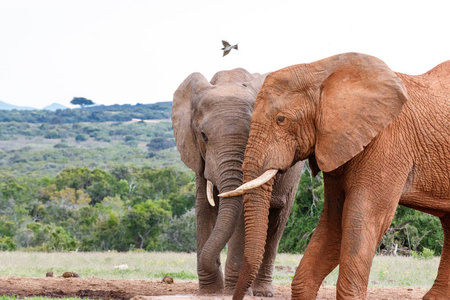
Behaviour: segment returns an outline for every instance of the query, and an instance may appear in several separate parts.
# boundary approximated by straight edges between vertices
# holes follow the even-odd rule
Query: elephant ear
[[[266,74],[261,75],[257,73],[253,73],[255,74],[251,74],[255,77],[252,80],[246,83],[249,87],[253,88],[256,93],[255,96],[258,94],[263,84],[265,79],[269,73],[264,73]]]
[[[403,105],[407,99],[407,92],[400,78],[381,61],[373,57],[365,57],[357,61],[346,62],[333,71],[322,84],[318,109],[319,113],[316,122],[316,137],[315,154],[318,166],[324,172],[332,171],[348,161],[363,150],[379,132],[383,130],[394,118],[400,114]]]
[[[191,124],[192,112],[192,104],[199,93],[212,86],[201,73],[193,73],[185,79],[174,93],[172,112],[172,124],[177,148],[180,153],[181,159],[185,164],[188,167],[198,174],[202,174],[204,163],[199,150],[197,146]]]

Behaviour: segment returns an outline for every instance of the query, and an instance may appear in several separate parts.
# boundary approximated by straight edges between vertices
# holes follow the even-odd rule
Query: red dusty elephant
[[[385,63],[375,57],[354,53],[346,53],[311,63],[291,66],[268,75],[256,99],[243,167],[245,185],[230,193],[234,195],[245,192],[244,203],[246,236],[243,265],[233,299],[242,299],[245,291],[255,276],[262,258],[267,227],[268,206],[273,180],[267,177],[262,185],[252,189],[253,181],[263,174],[271,174],[285,170],[296,162],[307,158],[315,171],[323,170],[325,190],[325,202],[321,218],[292,281],[292,299],[315,299],[320,285],[326,276],[338,265],[337,299],[365,299],[372,260],[382,237],[389,227],[398,204],[428,213],[440,218],[444,232],[444,242],[440,265],[435,283],[423,299],[450,299],[450,60],[417,77],[391,71]]]

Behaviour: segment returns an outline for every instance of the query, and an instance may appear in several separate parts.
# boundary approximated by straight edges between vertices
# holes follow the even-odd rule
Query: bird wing
[[[232,50],[230,49],[228,50],[224,50],[223,56],[225,56]]]
[[[231,45],[226,41],[222,40],[223,46],[226,47]]]

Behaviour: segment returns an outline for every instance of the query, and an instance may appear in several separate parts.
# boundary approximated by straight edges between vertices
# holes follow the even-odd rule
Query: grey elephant
[[[242,165],[250,128],[250,122],[255,100],[266,75],[252,74],[243,69],[238,69],[217,72],[209,82],[201,73],[193,73],[185,79],[174,94],[172,118],[174,132],[177,148],[181,155],[181,160],[196,173],[196,183],[197,267],[199,282],[199,294],[232,294],[234,290],[242,263],[244,246],[243,196],[232,197],[222,200],[217,194],[232,190],[241,185],[243,180]],[[269,229],[262,266],[252,286],[253,294],[263,296],[273,296],[272,273],[279,242],[292,206],[303,166],[303,162],[299,162],[283,173],[277,175],[270,204]],[[220,263],[220,252],[228,242],[228,250],[224,279]]]

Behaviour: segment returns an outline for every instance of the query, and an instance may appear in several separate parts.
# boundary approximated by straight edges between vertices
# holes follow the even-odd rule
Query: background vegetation
[[[87,107],[80,109],[66,109],[53,111],[45,110],[0,110],[0,118],[1,122],[16,122],[33,123],[37,124],[42,123],[59,124],[68,123],[91,122],[104,122],[108,121],[117,122],[125,122],[134,119],[146,120],[161,119],[170,119],[172,102],[160,102],[155,104],[119,105],[106,106],[102,105]]]
[[[0,111],[0,250],[69,251],[104,251],[108,250],[127,251],[138,249],[153,251],[195,251],[195,215],[194,211],[195,189],[195,175],[183,165],[176,150],[170,120],[170,103],[158,103],[149,105],[122,105],[85,107],[83,112],[79,110],[37,111]],[[438,218],[399,206],[393,223],[379,247],[378,252],[384,254],[414,254],[417,258],[441,254],[443,234]],[[293,209],[279,248],[280,252],[300,253],[304,251],[318,221],[323,205],[323,181],[321,176],[312,178],[307,167],[302,176]]]
[[[196,261],[196,253],[189,253],[157,252],[134,251],[130,252],[97,252],[93,253],[75,252],[70,253],[14,252],[0,252],[0,261],[4,262],[0,267],[0,274],[7,276],[43,277],[50,270],[57,276],[61,276],[63,272],[72,271],[83,277],[96,277],[108,279],[141,279],[160,280],[166,275],[172,276],[176,281],[183,280],[197,280]],[[395,287],[399,286],[429,289],[433,284],[439,264],[439,257],[427,260],[420,260],[408,257],[376,256],[373,261],[369,281],[369,287]],[[276,256],[273,278],[275,284],[290,284],[302,256],[298,254],[287,254],[283,253]],[[335,285],[338,277],[338,267],[325,278],[325,285]],[[221,263],[224,264],[227,256],[226,252],[221,253]],[[126,265],[123,269],[116,268],[121,265]]]

